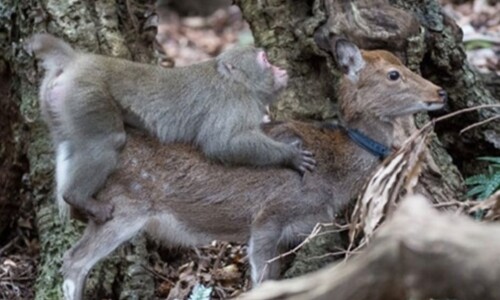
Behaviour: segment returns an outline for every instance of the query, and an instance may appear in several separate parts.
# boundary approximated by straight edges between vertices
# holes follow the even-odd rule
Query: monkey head
[[[238,47],[225,52],[220,55],[216,58],[218,71],[223,75],[243,85],[248,89],[264,96],[274,96],[284,88],[286,87],[288,79],[287,71],[274,65],[269,62],[267,55],[264,50],[253,47]]]

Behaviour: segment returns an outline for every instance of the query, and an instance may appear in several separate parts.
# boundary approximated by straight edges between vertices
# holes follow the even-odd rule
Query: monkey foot
[[[78,220],[89,219],[98,224],[101,224],[112,219],[112,215],[114,210],[114,206],[112,204],[100,202],[92,198],[89,199],[83,203],[73,203],[64,198],[66,202],[72,206],[72,216],[76,216]]]
[[[95,223],[100,224],[104,223],[109,220],[112,219],[112,214],[114,210],[114,206],[112,204],[104,203],[99,202],[93,199],[92,198],[87,208],[86,212],[89,218],[95,222]]]

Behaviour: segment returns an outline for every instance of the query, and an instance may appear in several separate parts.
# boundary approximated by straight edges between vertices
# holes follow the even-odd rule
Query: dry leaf
[[[363,233],[364,240],[369,241],[374,232],[384,219],[393,212],[398,201],[402,191],[411,192],[417,183],[421,170],[421,157],[424,152],[427,139],[432,129],[431,125],[425,129],[417,132],[407,139],[400,149],[384,161],[376,170],[371,178],[365,186],[362,191],[355,206],[351,219],[350,238],[352,244],[359,234]]]

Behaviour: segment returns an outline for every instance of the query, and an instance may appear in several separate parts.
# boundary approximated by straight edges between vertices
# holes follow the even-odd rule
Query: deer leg
[[[126,224],[122,218],[115,218],[103,224],[98,225],[93,222],[89,223],[81,239],[70,249],[64,254],[62,270],[64,282],[63,287],[64,298],[67,300],[83,300],[85,281],[88,273],[96,263],[116,249],[120,245],[124,242],[132,238],[143,226],[146,220],[136,220],[132,223],[129,219]]]
[[[280,255],[278,249],[281,236],[281,229],[277,226],[273,224],[266,224],[252,229],[248,250],[249,254],[249,259],[251,267],[251,274],[253,285],[254,287],[266,280],[271,279],[277,279],[280,274],[280,264],[279,260],[269,263],[268,261]]]

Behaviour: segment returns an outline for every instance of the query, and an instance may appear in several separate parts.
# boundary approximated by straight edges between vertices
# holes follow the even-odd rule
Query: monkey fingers
[[[302,150],[301,152],[303,159],[303,163],[302,163],[306,170],[311,171],[313,171],[315,168],[317,164],[316,160],[312,157],[315,155],[311,152],[306,150]]]
[[[302,175],[304,175],[304,173],[308,171],[312,172],[315,168],[317,163],[313,157],[314,155],[312,152],[305,150],[302,149],[302,141],[298,140],[293,142],[289,145],[291,145],[297,149],[296,155],[292,163],[293,167]]]

